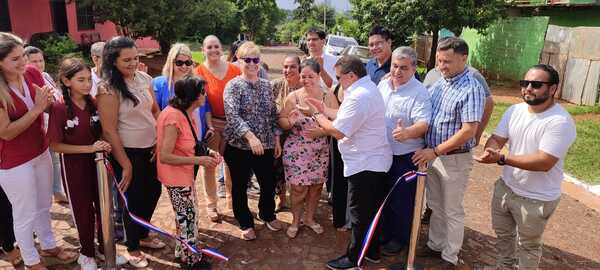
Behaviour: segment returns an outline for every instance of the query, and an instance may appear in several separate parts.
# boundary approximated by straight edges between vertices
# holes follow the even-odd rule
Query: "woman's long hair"
[[[129,48],[136,48],[135,42],[130,37],[119,36],[113,38],[106,43],[103,51],[102,74],[103,78],[108,84],[111,87],[120,93],[124,98],[132,101],[136,107],[139,103],[139,99],[129,91],[122,73],[117,69],[116,64],[117,59],[120,55],[121,50]]]
[[[19,37],[14,35],[10,33],[0,32],[0,61],[3,61],[13,50],[15,48],[19,46],[23,46],[23,41]],[[10,90],[7,82],[5,78],[2,70],[0,68],[0,105],[6,110],[15,109],[13,100],[10,94]]]
[[[67,112],[67,119],[73,119],[75,116],[73,110],[74,105],[71,99],[70,88],[64,84],[63,79],[72,79],[74,75],[83,70],[89,70],[91,73],[91,68],[80,58],[73,57],[71,58],[67,58],[62,61],[59,68],[59,87],[61,88]],[[97,109],[90,94],[84,96],[87,110],[92,118],[90,122],[91,131],[96,139],[100,138],[101,130],[100,121],[93,121],[94,116],[98,117]],[[72,129],[69,129],[65,132],[71,132]]]

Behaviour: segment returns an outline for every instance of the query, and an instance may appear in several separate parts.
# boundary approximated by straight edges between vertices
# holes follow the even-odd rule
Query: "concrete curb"
[[[565,181],[572,183],[579,187],[596,196],[596,197],[600,197],[600,185],[591,185],[583,182],[572,176],[565,173],[564,172],[564,177]]]

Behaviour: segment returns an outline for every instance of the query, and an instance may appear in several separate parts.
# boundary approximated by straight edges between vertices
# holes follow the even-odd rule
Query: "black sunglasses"
[[[193,65],[193,61],[191,60],[181,61],[183,60],[176,60],[175,63],[176,66],[181,66],[185,64],[187,66],[191,66]]]
[[[243,57],[245,58],[241,58],[245,63],[250,64],[252,61],[255,65],[256,64],[260,63],[260,58],[258,57],[254,58],[248,57]]]
[[[520,87],[525,88],[527,88],[531,83],[532,88],[537,89],[541,88],[544,84],[553,84],[550,82],[539,81],[525,80],[520,80],[519,83]]]

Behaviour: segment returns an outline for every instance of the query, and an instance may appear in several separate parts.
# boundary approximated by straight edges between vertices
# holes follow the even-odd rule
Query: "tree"
[[[336,12],[334,8],[328,5],[324,4],[320,4],[315,6],[314,11],[314,18],[324,26],[322,27],[326,32],[335,25]],[[323,25],[323,23],[326,22],[326,25]]]
[[[241,31],[246,34],[247,39],[254,40],[257,36],[261,40],[267,39],[267,32],[273,30],[272,34],[278,22],[284,18],[284,13],[280,11],[275,2],[275,0],[236,0],[236,4],[238,9],[238,15],[241,21]]]
[[[361,35],[360,27],[358,21],[351,18],[343,14],[336,14],[335,25],[331,28],[330,32],[335,33],[339,33],[345,36],[353,37],[357,40],[359,44],[366,44],[367,40]]]
[[[222,42],[227,43],[231,42],[237,38],[237,36],[240,32],[240,19],[238,16],[238,10],[236,5],[233,1],[213,0],[205,0],[194,3],[192,14],[186,24],[186,36],[201,42],[205,36],[212,34],[218,35]]]
[[[353,17],[357,19],[363,33],[368,33],[368,28],[378,24],[390,29],[394,35],[394,44],[401,44],[407,42],[412,35],[427,32],[432,34],[433,38],[431,55],[435,55],[439,29],[446,28],[459,35],[464,27],[469,27],[482,32],[493,22],[503,15],[505,1],[499,0],[421,0],[417,1],[407,0],[351,0]],[[427,68],[431,70],[435,65],[435,57],[430,57]]]
[[[184,36],[186,28],[186,22],[192,14],[193,7],[196,1],[192,0],[154,0],[152,1],[140,0],[118,1],[110,0],[86,0],[83,4],[93,4],[95,19],[101,22],[106,21],[110,21],[114,23],[119,27],[121,34],[135,38],[150,36],[156,39],[159,43],[162,52],[165,53],[169,50],[171,43]]]
[[[294,11],[294,18],[304,23],[311,18],[314,18],[314,0],[294,0],[294,3],[298,4],[298,6]]]

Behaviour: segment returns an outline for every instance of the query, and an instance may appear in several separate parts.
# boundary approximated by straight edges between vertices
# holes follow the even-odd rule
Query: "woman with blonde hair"
[[[268,229],[274,231],[281,230],[282,226],[277,220],[275,214],[275,194],[274,159],[281,155],[280,132],[277,123],[277,109],[271,83],[267,80],[259,78],[260,48],[252,42],[246,42],[238,50],[237,55],[239,59],[242,74],[231,80],[225,88],[223,99],[227,121],[224,134],[227,145],[223,156],[231,169],[233,212],[241,229],[241,238],[245,240],[252,240],[256,238],[254,227],[254,218],[249,209],[246,191],[247,184],[250,180],[252,171],[254,172],[260,187],[260,194],[258,206],[259,210],[258,216],[265,224]]]
[[[0,32],[0,186],[5,192],[12,206],[14,222],[14,232],[26,269],[46,269],[41,263],[40,256],[57,258],[60,263],[70,263],[76,260],[77,256],[58,247],[51,228],[50,219],[50,212],[52,193],[52,166],[51,159],[48,149],[48,141],[43,126],[43,112],[47,110],[54,100],[52,90],[45,83],[40,71],[32,66],[26,66],[22,39],[12,34]],[[37,252],[33,238],[34,231],[40,241],[41,253]]]
[[[215,135],[213,140],[209,142],[209,147],[214,150],[222,154],[225,147],[225,142],[223,136],[226,120],[223,97],[226,84],[231,80],[241,74],[240,70],[237,66],[222,59],[223,53],[223,48],[219,39],[213,35],[205,36],[203,43],[203,52],[206,60],[195,69],[195,73],[203,78],[207,83],[207,102],[211,109],[211,120],[214,127]],[[207,210],[209,217],[212,221],[219,221],[219,214],[217,210],[217,190],[215,176],[215,170],[211,168],[203,168],[204,185],[207,202]],[[231,178],[227,164],[223,164],[224,170],[224,180],[227,194],[231,191]]]
[[[172,45],[162,70],[162,75],[154,78],[153,81],[154,90],[157,102],[162,111],[169,104],[169,100],[174,96],[174,86],[176,81],[193,73],[193,67],[194,63],[192,59],[192,54],[190,48],[185,44],[181,43],[177,43]],[[214,130],[211,119],[212,119],[210,105],[206,103],[197,109],[199,131],[200,138],[210,139],[214,134]]]

